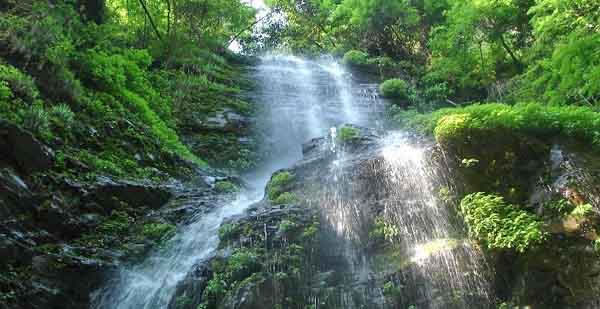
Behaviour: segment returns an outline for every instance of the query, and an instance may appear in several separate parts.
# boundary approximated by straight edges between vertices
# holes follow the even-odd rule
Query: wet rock
[[[178,306],[178,300],[184,299],[191,304],[200,304],[202,301],[202,295],[210,279],[212,278],[213,274],[208,264],[208,261],[202,261],[196,265],[192,271],[187,275],[185,279],[178,284],[176,291],[168,306],[168,309],[178,309],[182,306]]]
[[[12,239],[8,238],[8,235],[0,234],[0,264],[11,264],[23,259],[25,249],[15,241]]]
[[[205,131],[219,131],[238,132],[245,129],[249,126],[251,122],[249,118],[240,114],[229,108],[226,108],[212,116],[207,118],[203,121],[198,121],[194,126],[198,129]]]
[[[41,205],[35,208],[35,215],[38,226],[47,230],[54,234],[69,238],[81,234],[83,226],[79,217],[78,214],[71,209],[60,199],[55,196],[53,199],[44,201]]]
[[[6,168],[2,168],[0,171],[0,217],[5,218],[9,218],[12,213],[22,213],[27,208],[28,204],[32,197],[32,194],[28,186],[12,169]]]
[[[16,167],[21,171],[27,174],[43,171],[52,167],[53,163],[54,155],[51,149],[44,145],[39,141],[30,133],[22,129],[15,125],[0,119],[0,161],[4,161]]]
[[[172,197],[172,193],[166,188],[162,186],[141,183],[130,181],[116,180],[106,177],[99,177],[97,181],[86,196],[87,200],[96,202],[102,206],[107,213],[120,207],[120,202],[124,202],[133,207],[148,207],[152,209],[157,209],[162,206]]]

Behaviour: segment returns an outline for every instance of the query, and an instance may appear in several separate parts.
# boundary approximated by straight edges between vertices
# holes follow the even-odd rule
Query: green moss
[[[439,142],[458,142],[467,140],[472,132],[500,132],[507,131],[542,138],[555,137],[559,136],[564,138],[582,140],[600,151],[600,113],[591,107],[571,106],[551,106],[534,103],[521,103],[513,106],[493,103],[495,104],[478,104],[460,108],[449,108],[441,109],[429,114],[421,114],[414,111],[404,111],[396,113],[394,117],[398,123],[404,127],[411,128],[421,132],[435,135]]]
[[[359,137],[359,133],[358,129],[351,127],[344,126],[339,129],[338,139],[342,141],[343,142],[347,142],[355,139]]]
[[[129,230],[131,226],[134,221],[130,215],[123,211],[113,211],[109,218],[100,225],[98,229],[100,232],[112,235],[125,234]]]
[[[286,171],[284,171],[275,174],[271,179],[267,187],[267,193],[269,200],[273,201],[279,197],[284,191],[285,186],[289,185],[293,180],[294,178],[292,174]]]
[[[468,195],[461,201],[460,208],[461,212],[468,227],[470,235],[484,244],[489,248],[506,249],[513,249],[519,252],[523,252],[531,248],[541,245],[547,239],[548,235],[543,229],[543,223],[536,215],[521,209],[517,206],[506,203],[502,197],[480,192]]]
[[[292,204],[298,201],[298,199],[295,193],[289,192],[285,192],[280,194],[277,198],[273,200],[273,204],[277,205]]]
[[[142,228],[142,235],[147,238],[154,240],[158,240],[165,239],[173,235],[175,231],[175,226],[171,224],[167,223],[147,223]]]
[[[219,182],[215,183],[215,190],[222,193],[229,193],[238,192],[239,190],[238,186],[229,181],[217,181]]]

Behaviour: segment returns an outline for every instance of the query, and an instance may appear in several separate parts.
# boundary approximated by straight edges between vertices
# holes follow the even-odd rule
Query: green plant
[[[142,231],[142,235],[153,240],[158,240],[167,238],[173,235],[175,230],[175,226],[171,224],[165,223],[148,223],[143,226]]]
[[[285,233],[289,232],[297,227],[297,224],[289,220],[285,219],[281,221],[279,225],[279,230],[284,233]]]
[[[223,224],[219,229],[219,237],[221,241],[227,240],[231,239],[237,235],[238,231],[238,225],[234,224],[228,224]]]
[[[382,95],[387,98],[394,99],[404,100],[409,99],[410,93],[410,88],[407,82],[401,79],[389,79],[384,82],[380,85],[379,89]]]
[[[519,252],[523,252],[531,248],[542,244],[547,239],[547,233],[543,229],[543,223],[536,215],[520,209],[516,205],[507,204],[502,197],[495,195],[480,192],[465,196],[460,204],[460,210],[469,229],[469,233],[471,236],[485,244],[488,248],[513,249]]]
[[[491,132],[505,130],[542,138],[558,136],[582,141],[600,150],[600,114],[595,108],[579,106],[553,106],[534,103],[521,103],[514,105],[509,105],[494,103],[488,104],[476,104],[458,108],[444,108],[429,114],[420,114],[413,110],[405,111],[397,111],[394,118],[403,127],[414,129],[421,132],[435,135],[437,141],[441,143],[449,143],[465,141],[472,133],[481,132]]]
[[[101,224],[98,228],[99,231],[110,235],[114,235],[125,234],[129,229],[134,220],[130,215],[123,211],[114,210],[108,218],[103,222]]]
[[[29,109],[24,110],[22,118],[23,118],[23,126],[34,134],[37,135],[42,135],[48,132],[49,128],[49,115],[41,104],[33,104]]]
[[[461,162],[461,166],[468,168],[476,166],[479,162],[479,160],[475,158],[463,158]]]
[[[49,114],[52,119],[59,125],[63,127],[68,128],[73,124],[75,116],[71,109],[68,105],[64,104],[61,104],[54,106],[50,109]]]
[[[293,175],[287,171],[283,171],[275,174],[272,178],[267,186],[267,192],[268,198],[272,201],[276,199],[279,195],[283,193],[283,188],[289,184],[293,179]]]
[[[272,201],[274,205],[292,204],[298,201],[298,199],[297,197],[294,193],[290,192],[283,192],[285,193],[281,193],[277,198]]]
[[[571,211],[571,215],[577,218],[584,218],[593,211],[593,206],[589,204],[580,204],[582,205],[578,205]]]
[[[350,50],[344,54],[343,60],[345,64],[356,66],[362,66],[367,64],[368,54],[364,52],[355,50]]]
[[[230,193],[237,192],[240,190],[239,189],[236,185],[229,181],[219,181],[215,183],[215,190],[222,193]]]
[[[344,126],[339,129],[339,132],[337,136],[339,140],[343,142],[347,142],[355,139],[359,137],[359,133],[358,129],[352,127]]]

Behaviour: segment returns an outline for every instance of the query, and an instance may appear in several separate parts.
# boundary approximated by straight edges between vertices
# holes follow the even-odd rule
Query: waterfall
[[[361,124],[376,126],[381,105],[372,94],[376,86],[355,84],[340,64],[331,58],[309,60],[287,55],[269,55],[262,57],[251,77],[258,82],[258,89],[249,95],[258,107],[257,125],[263,140],[260,146],[267,157],[262,166],[244,176],[245,181],[250,184],[250,188],[241,193],[233,201],[219,205],[207,213],[202,212],[197,196],[193,195],[176,202],[199,209],[196,214],[185,220],[186,224],[178,228],[177,234],[161,248],[157,249],[138,265],[123,265],[105,286],[94,293],[92,307],[100,309],[167,308],[175,293],[177,284],[181,282],[197,263],[212,256],[218,246],[218,228],[225,219],[242,213],[250,206],[262,198],[264,187],[272,173],[278,169],[290,166],[302,157],[302,143],[312,138],[328,134],[329,128],[348,122],[359,121],[353,117],[362,114]]]
[[[482,252],[459,231],[460,223],[452,220],[451,208],[439,196],[439,191],[445,189],[439,184],[438,168],[434,166],[430,157],[431,151],[420,145],[415,144],[405,133],[392,133],[382,141],[382,150],[383,162],[378,168],[389,194],[383,205],[383,223],[390,227],[386,237],[409,251],[411,262],[415,264],[408,276],[419,283],[412,292],[416,299],[426,299],[428,308],[490,308],[492,303],[490,280],[485,276],[489,273]],[[435,299],[441,295],[452,298],[452,302],[435,303]]]

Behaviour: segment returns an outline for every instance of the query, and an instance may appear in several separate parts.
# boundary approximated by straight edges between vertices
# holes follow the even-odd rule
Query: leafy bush
[[[23,120],[23,126],[34,134],[39,135],[45,134],[49,128],[49,116],[41,104],[34,104],[29,108],[24,111],[22,116]]]
[[[52,107],[49,112],[51,118],[59,125],[63,127],[68,128],[72,125],[74,121],[75,115],[67,104],[61,104]]]
[[[521,209],[514,205],[507,204],[502,197],[480,192],[465,196],[460,204],[460,209],[469,230],[470,235],[484,244],[489,248],[508,249],[513,249],[519,252],[523,252],[531,248],[541,244],[547,239],[547,233],[543,229],[543,223],[537,216]]]
[[[404,100],[409,98],[409,86],[404,80],[400,79],[390,79],[382,83],[379,88],[382,95],[387,98]]]
[[[0,99],[7,99],[13,97],[19,98],[28,103],[33,103],[39,96],[39,92],[32,78],[13,66],[7,65],[0,63]]]
[[[285,170],[284,172],[280,172],[275,174],[267,186],[267,195],[271,201],[275,200],[279,195],[283,193],[283,187],[289,184],[293,179],[293,175]]]
[[[355,50],[351,50],[346,53],[345,54],[343,58],[344,63],[355,66],[362,66],[367,64],[368,60],[368,54],[364,52]]]

